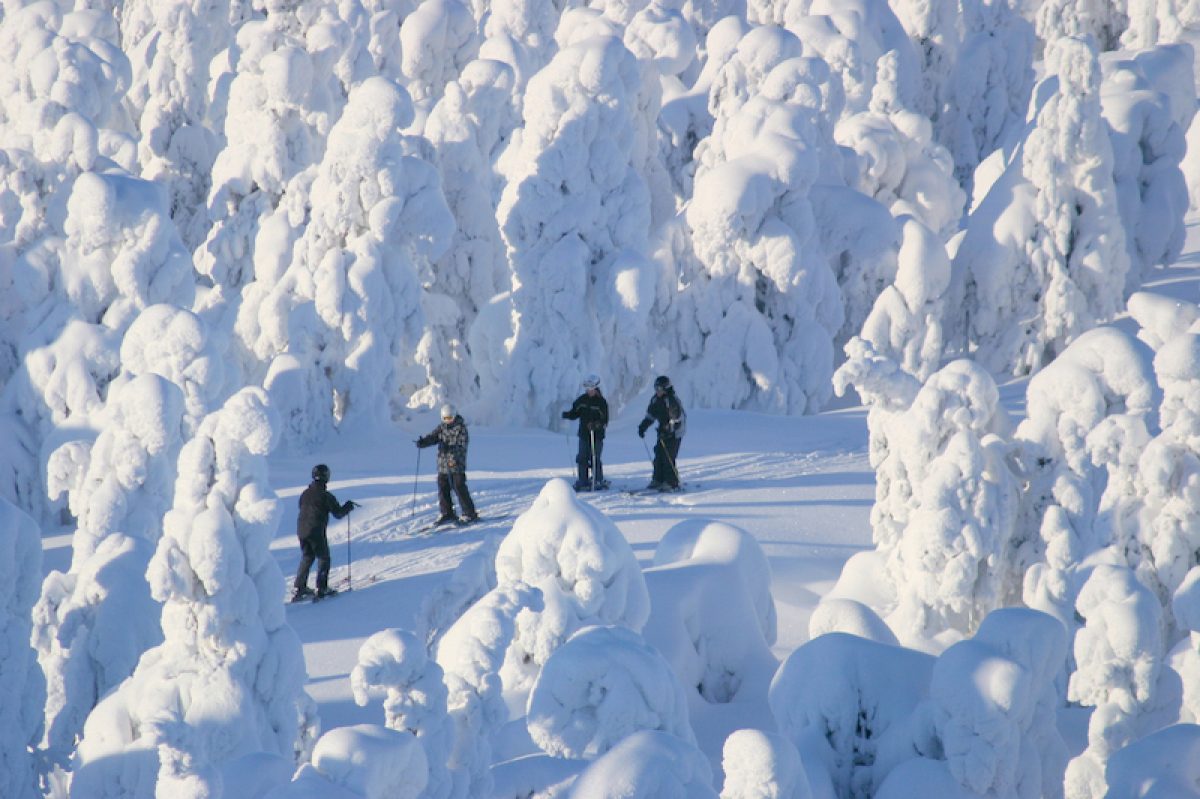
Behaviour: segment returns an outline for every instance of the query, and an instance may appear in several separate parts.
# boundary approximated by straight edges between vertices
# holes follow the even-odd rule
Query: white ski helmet
[[[583,388],[588,389],[599,388],[600,384],[600,377],[595,374],[590,374],[583,378],[582,384]]]
[[[455,407],[451,403],[446,403],[441,408],[441,418],[444,420],[453,420],[457,415]]]

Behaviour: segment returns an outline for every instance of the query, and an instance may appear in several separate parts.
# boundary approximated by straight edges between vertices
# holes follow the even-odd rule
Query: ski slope
[[[343,589],[352,577],[354,590],[325,603],[288,605],[288,619],[304,642],[309,678],[308,690],[319,705],[323,727],[383,721],[379,705],[360,709],[352,701],[349,680],[360,644],[374,632],[389,627],[409,628],[424,596],[489,535],[506,533],[549,478],[574,479],[575,434],[536,430],[472,427],[468,469],[469,486],[483,520],[475,525],[416,535],[438,515],[432,450],[422,450],[419,475],[413,438],[435,425],[432,419],[360,439],[334,441],[315,457],[274,457],[271,476],[286,508],[272,551],[289,581],[299,557],[295,536],[296,501],[318,459],[332,468],[330,488],[339,500],[351,499],[364,505],[346,521],[331,521],[329,538],[334,562],[329,584]],[[646,565],[658,540],[669,527],[684,519],[711,518],[735,524],[754,534],[770,558],[779,620],[778,655],[782,658],[807,638],[807,619],[819,596],[831,587],[847,557],[870,544],[869,518],[875,476],[867,461],[865,411],[854,409],[794,418],[728,411],[692,411],[678,466],[688,490],[677,494],[628,494],[626,490],[644,488],[650,477],[649,437],[643,442],[635,433],[644,403],[626,410],[610,426],[604,452],[605,471],[613,485],[609,491],[581,495],[614,521]],[[350,533],[351,567],[346,569],[347,528]]]

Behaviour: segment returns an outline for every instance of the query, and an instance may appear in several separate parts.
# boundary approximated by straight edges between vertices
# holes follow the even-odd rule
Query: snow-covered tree
[[[245,388],[206,418],[180,454],[173,506],[163,520],[164,531],[147,573],[154,598],[162,604],[163,643],[143,655],[133,675],[106,697],[89,716],[79,747],[72,791],[91,796],[210,796],[221,790],[221,767],[240,757],[261,751],[285,757],[306,753],[313,734],[312,702],[303,691],[305,672],[300,641],[285,620],[280,586],[284,580],[268,548],[282,512],[267,477],[266,458],[279,438],[279,421],[262,389]]]
[[[1113,158],[1107,128],[1100,112],[1100,75],[1094,46],[1085,40],[1066,38],[1057,40],[1047,54],[1048,82],[1040,88],[1034,124],[1012,164],[973,213],[954,263],[963,280],[968,339],[977,347],[976,358],[989,369],[1020,374],[1039,369],[1081,333],[1115,316],[1122,309],[1129,261],[1113,176]]]
[[[1079,594],[1075,607],[1085,622],[1075,639],[1074,652],[1078,666],[1070,678],[1068,699],[1094,708],[1088,720],[1087,748],[1070,762],[1066,771],[1065,788],[1067,796],[1098,799],[1106,794],[1105,764],[1116,751],[1174,718],[1175,708],[1162,706],[1167,698],[1160,683],[1166,651],[1162,633],[1161,607],[1153,592],[1140,583],[1132,570],[1121,566],[1101,565],[1094,569]]]
[[[41,568],[41,533],[34,520],[7,501],[0,498],[0,653],[0,714],[5,720],[0,737],[0,793],[13,799],[30,799],[40,796],[32,753],[40,741],[42,728],[41,707],[46,695],[45,683],[30,643],[30,612],[36,599]]]
[[[335,728],[321,736],[313,750],[312,761],[301,766],[290,783],[275,788],[264,794],[264,799],[308,799],[319,796],[325,799],[415,799],[426,796],[426,764],[422,748],[411,734],[369,724],[360,724]]]
[[[179,388],[158,375],[146,374],[122,381],[111,390],[102,430],[93,442],[74,440],[56,449],[48,463],[50,495],[67,494],[70,511],[76,520],[71,567],[66,573],[52,571],[46,578],[34,615],[34,642],[48,682],[45,749],[51,762],[65,768],[88,715],[105,694],[131,675],[142,653],[163,639],[157,620],[161,608],[152,598],[144,574],[161,533],[163,515],[171,507],[176,461],[183,442],[183,396]]]
[[[1155,48],[1125,59],[1105,58],[1101,93],[1103,116],[1109,127],[1113,153],[1113,174],[1130,261],[1125,286],[1127,296],[1139,288],[1155,267],[1172,265],[1182,248],[1185,234],[1184,216],[1188,208],[1188,189],[1180,165],[1187,147],[1183,134],[1192,122],[1196,105],[1192,53],[1185,47],[1174,45]]]
[[[630,629],[614,626],[589,626],[575,633],[549,657],[537,677],[529,697],[527,727],[534,742],[546,753],[557,757],[592,760],[604,754],[630,735],[641,730],[659,730],[694,744],[684,689],[661,654]]]
[[[951,640],[972,632],[988,612],[1007,603],[1019,587],[1012,560],[1019,482],[1010,461],[1006,419],[994,381],[979,365],[960,359],[937,371],[925,382],[907,408],[893,410],[876,417],[881,431],[872,430],[872,462],[876,469],[876,500],[872,512],[873,539],[895,598],[895,606],[880,609],[902,642],[912,642],[921,648],[945,636]],[[838,381],[860,381],[868,392],[875,390],[889,363],[866,348],[843,369]]]
[[[875,353],[894,362],[903,370],[922,382],[940,367],[947,348],[944,321],[948,313],[948,291],[951,280],[951,265],[946,249],[934,232],[914,218],[905,216],[898,220],[902,227],[903,240],[898,256],[898,267],[894,283],[881,293],[863,324],[861,334],[862,340],[870,342]]]
[[[835,137],[839,144],[851,148],[858,154],[861,163],[856,188],[885,206],[896,216],[911,215],[933,230],[944,241],[957,230],[965,201],[965,196],[954,177],[954,164],[945,148],[934,141],[930,124],[926,119],[889,99],[879,98],[865,111],[843,119],[837,125]],[[894,62],[894,53],[890,53],[879,62],[880,70],[888,69]]]
[[[519,120],[513,99],[514,77],[511,68],[501,62],[481,59],[466,65],[458,79],[446,85],[445,91],[425,122],[425,134],[430,143],[448,206],[457,223],[452,243],[432,268],[425,301],[426,317],[434,331],[428,342],[439,357],[430,359],[431,385],[420,393],[434,403],[446,395],[464,403],[476,397],[479,392],[476,369],[491,363],[490,352],[476,356],[470,349],[470,328],[483,307],[498,293],[509,290],[509,277],[504,247],[494,212],[502,186],[494,169]]]
[[[940,141],[951,102],[950,91],[964,35],[963,5],[956,0],[897,0],[892,5],[896,15],[907,33],[918,56],[921,83],[915,109],[930,120]]]
[[[589,504],[579,500],[565,479],[549,480],[531,506],[515,523],[496,554],[497,591],[525,584],[541,590],[543,610],[523,609],[516,618],[517,633],[500,673],[508,695],[528,694],[539,670],[557,648],[582,627],[595,624],[618,625],[640,632],[651,610],[645,582],[634,552],[615,525]]]
[[[207,218],[204,205],[209,192],[211,168],[218,149],[218,134],[208,126],[208,69],[216,54],[232,44],[233,34],[229,24],[228,4],[206,0],[171,0],[167,2],[139,0],[121,5],[121,48],[131,56],[132,82],[123,104],[139,132],[138,155],[142,177],[165,184],[170,197],[170,212],[190,252],[205,238]]]
[[[422,130],[429,111],[442,95],[447,84],[455,80],[467,64],[476,58],[480,44],[476,20],[468,6],[459,0],[430,0],[419,4],[413,12],[405,17],[400,29],[401,68],[404,79],[403,84],[411,97],[414,108],[413,128]]]
[[[19,419],[40,451],[45,449],[52,430],[68,422],[82,427],[90,424],[88,416],[102,406],[110,384],[118,372],[118,342],[140,312],[153,304],[164,303],[185,307],[191,303],[195,286],[189,258],[169,216],[165,193],[160,186],[113,169],[103,173],[85,172],[74,179],[66,205],[65,239],[42,257],[22,259],[24,280],[36,281],[42,296],[31,308],[26,334],[19,348],[23,356],[19,370],[4,388],[4,406]],[[39,479],[49,452],[38,451],[34,462],[24,464]],[[30,497],[32,511],[44,513],[44,498]]]
[[[215,284],[235,293],[252,280],[273,285],[283,272],[304,211],[285,207],[291,213],[275,214],[291,181],[320,160],[336,109],[327,71],[322,73],[316,57],[306,49],[300,22],[295,18],[295,4],[272,2],[265,19],[248,21],[237,32],[236,45],[238,56],[234,74],[229,80],[224,120],[224,148],[217,154],[211,170],[211,188],[207,203],[207,237],[195,252],[196,269]],[[290,188],[292,193],[303,193],[304,181]]]
[[[1019,520],[1020,562],[1029,565],[1024,578],[1023,602],[1056,617],[1067,631],[1070,644],[1079,625],[1074,602],[1095,563],[1091,557],[1101,548],[1112,545],[1124,547],[1123,521],[1115,518],[1112,507],[1129,481],[1124,476],[1148,437],[1145,431],[1153,422],[1157,392],[1148,351],[1128,335],[1111,327],[1092,329],[1078,338],[1055,360],[1030,380],[1026,393],[1026,418],[1018,427],[1014,437],[1025,480]],[[1069,671],[1074,669],[1073,656],[1067,663]]]
[[[963,40],[957,54],[954,71],[945,90],[948,100],[942,122],[940,140],[950,152],[960,184],[971,194],[975,168],[990,154],[1019,133],[1024,123],[1034,81],[1035,34],[1030,23],[1021,16],[1010,0],[970,0],[962,3]]]
[[[585,799],[589,797],[618,795],[628,799],[718,799],[712,784],[712,769],[706,757],[691,743],[661,731],[643,730],[628,736],[601,757],[591,762],[565,793],[566,799]]]
[[[835,275],[825,262],[809,192],[821,169],[818,137],[805,102],[829,74],[823,61],[794,58],[781,61],[751,89],[752,96],[728,117],[723,104],[707,147],[701,144],[693,199],[685,211],[697,263],[694,276],[684,273],[688,294],[680,312],[688,325],[680,335],[679,356],[689,362],[677,382],[686,389],[703,385],[705,392],[692,391],[713,407],[751,408],[781,412],[812,412],[829,397],[829,379],[833,366],[833,336],[843,324],[843,309]],[[739,74],[758,64],[735,57],[722,72]],[[753,36],[752,32],[739,47],[740,54]],[[790,34],[780,33],[782,41],[795,41]]]
[[[1129,23],[1127,12],[1129,4],[1128,0],[1110,3],[1093,0],[1048,0],[1037,7],[1035,21],[1037,36],[1049,47],[1059,39],[1066,37],[1093,37],[1101,53],[1116,49]]]
[[[657,175],[654,119],[659,105],[659,85],[648,64],[639,62],[615,36],[583,40],[564,48],[528,84],[523,109],[524,127],[497,213],[512,275],[511,332],[505,347],[509,354],[499,386],[482,386],[492,398],[493,415],[547,425],[557,419],[562,397],[571,395],[588,367],[605,374],[609,401],[619,405],[641,388],[650,362],[650,315],[658,300],[656,267],[648,258],[653,191],[648,181]]]
[[[448,761],[453,780],[453,789],[450,795],[456,799],[486,795],[491,785],[492,738],[508,720],[509,713],[503,694],[503,685],[500,675],[506,655],[518,634],[517,619],[522,612],[539,613],[544,609],[540,591],[523,584],[494,588],[467,610],[444,635],[438,644],[435,661],[443,669],[448,694],[447,708],[454,725],[454,743]]]
[[[329,136],[326,152],[312,185],[312,214],[293,252],[287,271],[278,283],[249,287],[237,322],[240,335],[262,360],[273,361],[266,383],[285,417],[286,434],[293,443],[312,444],[334,427],[390,419],[394,405],[402,408],[414,386],[424,386],[433,359],[421,339],[423,328],[421,272],[449,246],[453,223],[442,197],[437,174],[426,161],[407,155],[400,130],[412,117],[411,103],[402,88],[383,78],[372,78],[355,87],[343,114]]]
[[[725,777],[721,792],[722,799],[766,799],[773,797],[792,799],[811,799],[812,793],[805,770],[795,746],[782,736],[757,729],[742,729],[731,734],[723,744],[722,765]]]
[[[454,788],[448,767],[454,732],[447,709],[447,692],[442,670],[428,655],[423,642],[411,633],[396,629],[386,629],[374,634],[360,647],[357,663],[350,675],[351,687],[356,703],[364,707],[372,696],[384,693],[385,726],[390,729],[411,732],[424,748],[428,772],[422,799],[445,799]]]

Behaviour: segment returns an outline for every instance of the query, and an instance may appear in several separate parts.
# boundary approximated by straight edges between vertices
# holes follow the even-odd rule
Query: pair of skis
[[[419,528],[413,531],[412,535],[418,535],[430,533],[443,529],[468,527],[485,520],[478,516],[473,519],[468,520],[460,518],[451,520],[438,521]]]

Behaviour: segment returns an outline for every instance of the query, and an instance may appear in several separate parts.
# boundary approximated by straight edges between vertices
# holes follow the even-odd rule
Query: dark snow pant
[[[603,482],[603,469],[601,459],[604,441],[603,437],[596,437],[592,435],[581,435],[579,439],[577,458],[578,473],[577,486],[590,486],[590,478],[589,473],[594,463],[595,478],[597,485]],[[592,445],[594,441],[594,453]]]
[[[476,510],[468,491],[465,472],[457,471],[451,473],[439,472],[437,478],[440,513],[442,517],[454,517],[454,510],[451,495],[452,488],[457,495],[463,516],[468,518],[476,516]]]
[[[652,482],[675,488],[679,487],[679,478],[676,464],[681,442],[681,438],[674,436],[659,436],[654,449],[653,475]]]
[[[316,580],[318,592],[327,590],[328,579],[331,563],[330,552],[326,536],[322,535],[300,539],[300,544],[302,555],[294,581],[294,589],[298,591],[307,587],[309,572],[314,559],[318,562]]]

